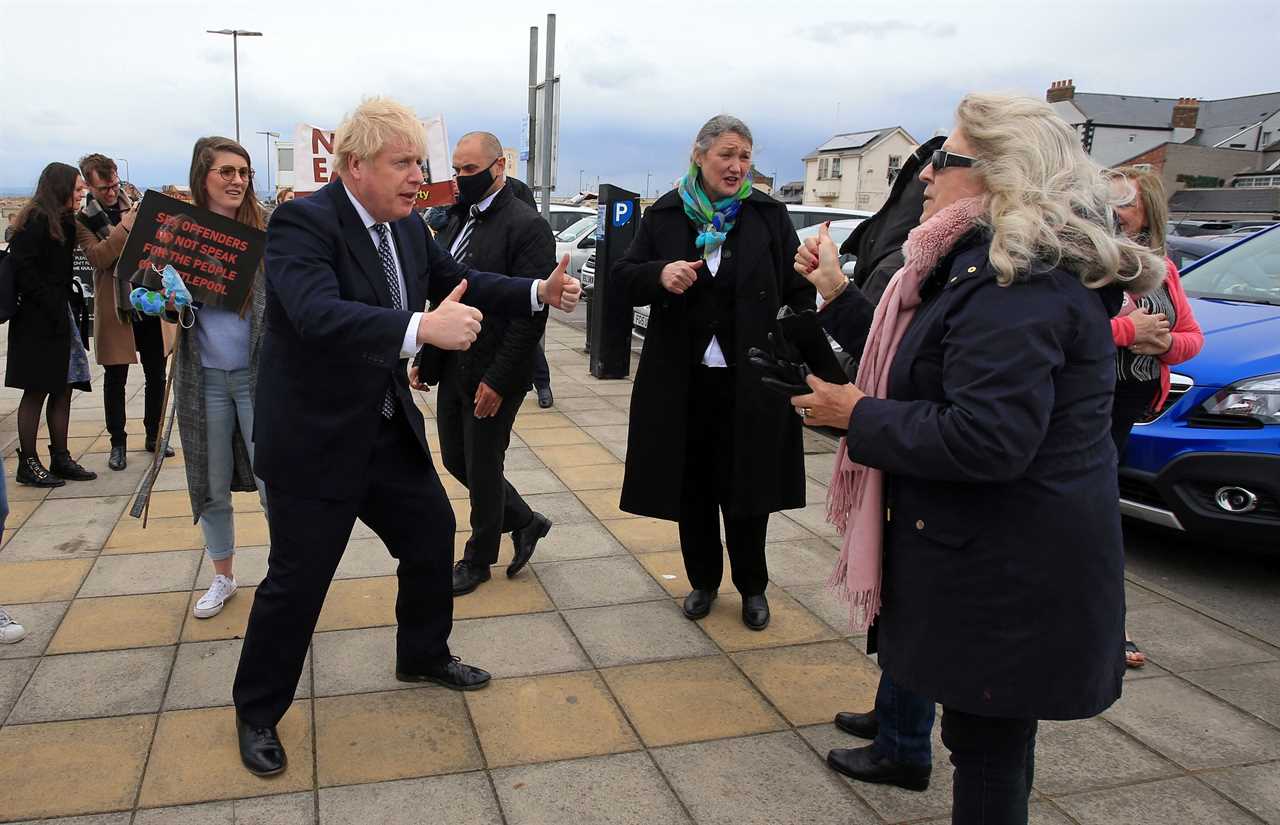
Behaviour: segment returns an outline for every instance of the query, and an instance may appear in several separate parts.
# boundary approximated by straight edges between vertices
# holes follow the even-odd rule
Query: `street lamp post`
[[[233,62],[235,106],[236,140],[240,142],[238,91],[238,37],[243,36],[249,37],[254,36],[258,37],[263,36],[261,32],[234,29],[224,29],[220,30],[207,30],[208,33],[233,36]]]
[[[579,192],[582,193],[584,186],[584,177],[585,169],[580,169],[579,172],[580,179],[579,180]]]
[[[131,176],[129,173],[129,161],[125,158],[120,158],[119,162],[124,164],[125,168],[125,181],[132,182]]]
[[[258,130],[257,133],[265,136],[267,148],[266,168],[267,176],[267,192],[269,197],[274,198],[274,190],[271,186],[271,138],[280,138],[280,133],[276,133],[272,131]]]
[[[652,173],[647,171],[646,180],[645,194],[645,198],[647,201],[649,197],[650,185],[650,181],[652,177]]]

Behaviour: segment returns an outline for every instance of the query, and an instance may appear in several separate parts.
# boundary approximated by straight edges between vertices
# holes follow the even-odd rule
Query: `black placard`
[[[116,277],[159,290],[160,277],[151,267],[162,270],[167,263],[178,271],[196,303],[240,311],[250,297],[254,275],[264,252],[265,232],[153,190],[148,190],[144,195],[129,238],[117,264]]]

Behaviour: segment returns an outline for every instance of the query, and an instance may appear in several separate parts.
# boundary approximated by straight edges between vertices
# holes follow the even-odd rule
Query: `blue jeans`
[[[254,454],[253,433],[253,407],[250,390],[251,373],[249,369],[230,371],[203,367],[206,416],[208,502],[199,520],[208,553],[212,560],[219,561],[232,557],[235,547],[234,516],[230,486],[234,471],[233,435],[238,422],[251,462]],[[260,499],[266,508],[263,481],[256,480]]]
[[[918,766],[930,766],[932,761],[931,748],[931,737],[935,716],[935,704],[893,683],[889,676],[882,671],[875,702],[878,733],[873,745],[879,755],[884,756],[899,764]]]

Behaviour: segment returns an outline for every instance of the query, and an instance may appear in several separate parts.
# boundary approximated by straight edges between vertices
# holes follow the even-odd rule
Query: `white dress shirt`
[[[417,335],[423,311],[412,312],[402,343],[400,358],[412,358],[418,351]],[[378,223],[346,185],[344,180],[343,187],[366,228],[376,251],[382,239],[373,227]],[[388,240],[401,292],[407,309],[408,294],[401,264],[390,224],[386,224],[388,231]],[[539,282],[536,278],[531,285],[531,314],[535,314],[544,308],[544,304],[538,300],[537,291]],[[483,200],[479,206],[481,211],[488,207],[501,189]]]
[[[724,368],[728,366],[724,355],[717,338],[713,335],[704,353],[702,365],[710,367]],[[722,259],[723,244],[714,250],[706,260],[706,271],[710,273],[713,278],[717,275]]]

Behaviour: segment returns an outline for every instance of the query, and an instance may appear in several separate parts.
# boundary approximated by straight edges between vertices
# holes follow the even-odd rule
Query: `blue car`
[[[1182,274],[1182,283],[1206,340],[1198,356],[1172,368],[1169,398],[1151,418],[1135,425],[1120,467],[1121,510],[1127,516],[1189,533],[1280,548],[1280,230],[1280,225],[1248,236],[1193,262]]]

